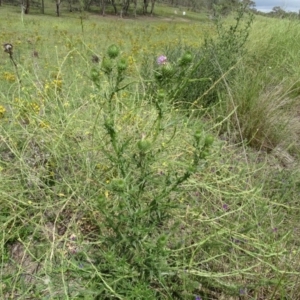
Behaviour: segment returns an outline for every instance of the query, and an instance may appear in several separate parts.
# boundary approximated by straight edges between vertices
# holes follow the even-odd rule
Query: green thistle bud
[[[112,71],[113,65],[113,64],[110,58],[104,58],[102,61],[102,67],[106,72],[110,73]]]
[[[166,95],[165,90],[161,89],[159,89],[157,95],[157,96],[159,100],[163,100],[164,99]]]
[[[188,167],[187,170],[189,173],[195,173],[197,169],[195,166],[192,165]]]
[[[124,179],[120,178],[114,178],[111,183],[111,188],[116,191],[119,191],[120,192],[125,190],[126,188],[126,183]]]
[[[91,78],[93,82],[95,82],[99,81],[99,77],[100,77],[99,71],[95,68],[92,68],[91,73]]]
[[[198,141],[201,139],[202,135],[202,131],[196,130],[196,132],[194,134],[194,138]]]
[[[207,151],[202,151],[200,155],[201,160],[202,159],[205,159],[209,154],[209,152]]]
[[[144,153],[148,151],[149,150],[151,146],[151,142],[148,140],[142,140],[138,141],[137,145],[139,150]]]
[[[126,70],[128,65],[126,59],[124,58],[122,58],[118,63],[117,67],[119,72],[122,72]]]
[[[120,51],[119,47],[114,44],[113,44],[109,46],[107,52],[108,56],[112,59],[116,58],[119,55]]]
[[[192,62],[193,57],[192,56],[191,51],[190,53],[189,51],[185,53],[181,58],[179,63],[181,66],[185,66]]]
[[[205,138],[205,142],[204,143],[206,147],[208,147],[212,145],[214,141],[214,137],[210,135],[207,135]]]
[[[162,247],[166,246],[168,238],[167,240],[167,236],[163,235],[159,237],[157,241],[157,246]]]

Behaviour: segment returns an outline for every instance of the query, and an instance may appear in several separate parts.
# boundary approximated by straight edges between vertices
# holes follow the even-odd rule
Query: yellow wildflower
[[[6,110],[4,106],[0,105],[0,118],[3,118],[4,114],[5,114]]]
[[[4,72],[3,77],[2,75],[3,79],[4,79],[9,82],[14,82],[16,80],[16,76],[12,73],[8,72]]]

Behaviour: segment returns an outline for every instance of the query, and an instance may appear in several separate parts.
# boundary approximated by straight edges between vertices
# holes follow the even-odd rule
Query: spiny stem
[[[18,72],[18,68],[16,63],[13,57],[13,56],[12,52],[9,52],[10,59],[12,62],[15,68],[16,74],[19,82],[21,85],[21,80]]]

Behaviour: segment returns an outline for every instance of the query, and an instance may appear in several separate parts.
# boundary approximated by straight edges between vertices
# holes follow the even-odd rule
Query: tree
[[[250,0],[242,0],[242,4],[249,9],[254,9],[256,7],[256,3],[254,1]]]
[[[25,2],[22,2],[22,8],[25,14],[29,14],[30,4],[30,0],[26,0]]]
[[[41,13],[44,14],[45,12],[44,0],[41,0]]]
[[[151,3],[151,8],[150,13],[152,16],[153,12],[153,11],[156,0],[144,0],[143,9],[143,13],[146,14],[147,14],[147,10],[149,3],[150,1]]]
[[[104,17],[105,13],[105,8],[106,0],[100,0],[102,8],[102,14]],[[115,0],[111,0],[111,3],[114,9],[115,13],[116,14],[117,14],[117,10],[115,2]]]
[[[280,6],[276,6],[274,7],[273,8],[271,14],[276,16],[277,17],[283,18],[286,14],[286,13]]]
[[[60,15],[60,8],[61,0],[56,0],[56,13],[59,18]]]

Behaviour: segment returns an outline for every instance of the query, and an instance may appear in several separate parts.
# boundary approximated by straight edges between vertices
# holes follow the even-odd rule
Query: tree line
[[[271,11],[266,13],[267,12],[262,12],[256,11],[255,13],[265,16],[275,18],[279,18],[284,19],[282,18],[295,19],[300,19],[300,9],[298,12],[294,12],[286,11],[281,7],[279,6],[275,6]]]
[[[120,13],[121,17],[128,12],[130,5],[132,5],[134,15],[136,15],[138,5],[142,7],[142,11],[145,16],[148,13],[153,14],[155,5],[157,3],[161,3],[175,7],[184,7],[189,10],[197,12],[204,11],[213,11],[217,9],[223,14],[226,14],[242,3],[251,8],[255,7],[255,2],[251,0],[49,0],[0,0],[0,5],[4,4],[20,5],[25,15],[30,13],[31,8],[38,8],[43,15],[45,12],[45,1],[49,2],[54,6],[55,4],[56,15],[60,17],[60,10],[61,4],[65,4],[70,12],[77,10],[82,11],[91,11],[92,8],[99,7],[102,15],[105,15],[107,6],[112,7],[115,14]]]

